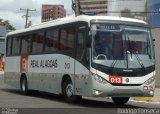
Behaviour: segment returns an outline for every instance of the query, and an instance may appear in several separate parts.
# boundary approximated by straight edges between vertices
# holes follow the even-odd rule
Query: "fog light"
[[[152,91],[150,91],[150,95],[154,95],[154,92]]]
[[[101,91],[97,90],[93,90],[94,95],[98,95],[102,93]]]

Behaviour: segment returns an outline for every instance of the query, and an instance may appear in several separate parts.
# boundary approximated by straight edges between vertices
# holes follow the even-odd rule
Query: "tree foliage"
[[[9,30],[16,30],[14,26],[10,24],[11,23],[7,20],[0,19],[0,25],[4,26]]]

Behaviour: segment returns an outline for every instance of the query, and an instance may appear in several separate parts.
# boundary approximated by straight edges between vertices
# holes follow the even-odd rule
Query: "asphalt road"
[[[48,93],[36,91],[31,91],[28,96],[25,96],[21,94],[19,90],[9,86],[3,83],[3,76],[0,75],[0,107],[3,108],[21,108],[19,111],[27,114],[31,111],[35,111],[31,113],[37,113],[36,111],[42,112],[51,112],[53,111],[58,113],[59,114],[65,112],[65,114],[69,114],[73,113],[80,114],[89,113],[96,114],[98,113],[103,114],[101,113],[108,114],[117,113],[119,110],[119,108],[126,109],[126,108],[130,109],[149,108],[159,108],[160,110],[160,103],[154,103],[141,102],[129,101],[126,105],[122,106],[118,106],[113,103],[110,98],[83,98],[82,101],[77,104],[70,104],[65,102],[62,96],[60,96]],[[5,113],[1,113],[3,114],[5,114]]]

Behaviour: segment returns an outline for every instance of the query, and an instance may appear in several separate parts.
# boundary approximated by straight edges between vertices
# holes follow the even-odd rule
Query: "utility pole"
[[[76,16],[80,15],[80,4],[79,0],[74,0],[75,7],[74,11],[75,9],[75,14]]]
[[[20,10],[26,11],[26,15],[22,15],[26,18],[25,27],[25,28],[29,27],[27,26],[28,22],[28,18],[32,16],[29,16],[29,11],[36,11],[36,9],[32,10],[27,8],[28,9],[24,9],[20,8]]]
[[[149,12],[148,9],[148,0],[145,0],[145,11],[143,12],[146,12],[145,17],[145,19],[143,20],[148,21],[147,19],[148,15],[147,11],[148,12]]]

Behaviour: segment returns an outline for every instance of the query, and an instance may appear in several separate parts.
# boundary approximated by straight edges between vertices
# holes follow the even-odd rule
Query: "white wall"
[[[6,36],[7,31],[6,28],[6,27],[0,25],[0,36]]]
[[[5,53],[5,41],[1,42],[1,40],[0,40],[0,55],[1,53]],[[1,38],[0,38],[1,39]]]

